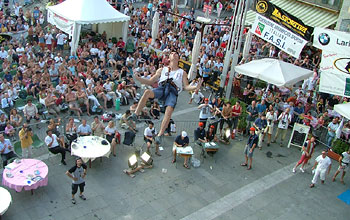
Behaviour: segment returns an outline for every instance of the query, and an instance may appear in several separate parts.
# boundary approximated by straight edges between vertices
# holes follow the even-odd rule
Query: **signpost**
[[[295,122],[293,129],[288,145],[288,147],[289,149],[291,144],[292,145],[302,148],[302,147],[307,139],[310,128],[311,127],[302,124],[296,123]]]

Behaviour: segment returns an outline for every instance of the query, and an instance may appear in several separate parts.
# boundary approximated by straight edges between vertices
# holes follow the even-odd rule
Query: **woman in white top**
[[[111,146],[111,149],[114,157],[116,157],[116,153],[117,135],[117,129],[114,122],[112,121],[110,121],[106,127],[105,130],[106,139],[110,142]]]

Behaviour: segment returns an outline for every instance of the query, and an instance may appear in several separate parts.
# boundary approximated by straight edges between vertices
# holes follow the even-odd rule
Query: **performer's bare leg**
[[[162,136],[163,135],[165,131],[168,126],[170,120],[173,112],[174,110],[175,109],[171,106],[167,106],[166,109],[163,120],[162,121],[160,129],[158,136]]]
[[[152,90],[148,89],[144,91],[144,93],[139,102],[135,112],[136,115],[140,115],[140,114],[147,102],[150,98],[154,98],[154,94]]]

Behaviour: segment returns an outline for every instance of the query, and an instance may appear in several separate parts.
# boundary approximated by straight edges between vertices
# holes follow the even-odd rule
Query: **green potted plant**
[[[328,155],[330,158],[335,160],[338,161],[342,153],[348,150],[350,146],[350,144],[341,139],[337,139],[333,142],[332,147],[332,148],[329,152],[328,150]]]

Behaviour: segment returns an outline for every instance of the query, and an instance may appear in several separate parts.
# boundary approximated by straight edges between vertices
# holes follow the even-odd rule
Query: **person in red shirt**
[[[103,41],[103,39],[101,39],[97,44],[97,48],[102,48],[100,47],[105,48],[106,46],[106,45]]]
[[[216,54],[217,57],[223,58],[224,56],[223,51],[222,53],[222,48],[219,48],[219,50]]]
[[[236,131],[238,124],[239,116],[241,115],[242,111],[242,109],[240,105],[240,102],[237,100],[235,105],[232,106],[232,124],[231,122],[232,126],[233,132],[235,135]]]
[[[125,43],[122,38],[123,37],[120,37],[118,42],[117,43],[117,47],[121,49],[123,49],[125,47]]]

